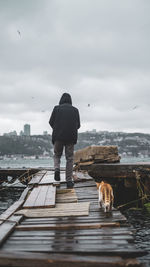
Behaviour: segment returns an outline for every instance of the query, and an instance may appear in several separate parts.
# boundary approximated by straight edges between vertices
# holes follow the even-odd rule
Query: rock
[[[101,163],[111,163],[120,162],[120,157],[118,153],[118,149],[117,146],[90,146],[83,149],[79,150],[74,153],[74,163],[77,164],[86,162]]]

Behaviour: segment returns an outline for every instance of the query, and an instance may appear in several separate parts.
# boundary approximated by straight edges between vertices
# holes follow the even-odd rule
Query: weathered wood
[[[131,257],[138,257],[142,256],[146,254],[143,250],[136,249],[133,245],[128,245],[122,244],[124,245],[111,244],[109,247],[109,244],[104,245],[100,244],[82,244],[74,243],[73,245],[66,243],[62,245],[62,244],[53,243],[52,245],[48,244],[32,244],[34,245],[25,244],[22,246],[19,244],[14,246],[6,243],[2,249],[2,251],[17,251],[17,252],[21,251],[34,252],[38,252],[59,253],[58,255],[65,252],[67,257],[70,254],[75,254],[90,255],[95,256],[93,255],[104,256],[120,256],[128,258]]]
[[[0,247],[5,240],[6,240],[9,235],[13,230],[17,224],[21,220],[23,216],[16,216],[12,215],[9,219],[9,221],[5,221],[1,226],[0,224]]]
[[[88,216],[89,212],[89,207],[90,203],[88,202],[84,202],[80,203],[60,203],[56,204],[55,208],[51,209],[52,208],[48,209],[26,209],[20,210],[14,214],[22,214],[27,217],[32,217],[30,218],[36,217],[40,218],[41,217],[55,217],[74,216]]]
[[[1,251],[12,251],[18,255],[21,250],[24,254],[27,251],[31,253],[36,252],[36,257],[41,252],[51,254],[57,253],[58,260],[60,258],[59,264],[55,262],[55,266],[62,266],[63,263],[61,255],[65,253],[67,260],[70,253],[72,258],[78,254],[84,255],[90,259],[95,255],[99,255],[100,260],[100,255],[107,255],[106,260],[106,264],[101,265],[103,266],[107,266],[108,262],[107,260],[108,256],[120,255],[124,257],[134,257],[145,254],[144,252],[135,248],[133,241],[133,233],[130,227],[125,227],[125,223],[126,219],[119,211],[113,209],[112,212],[107,214],[100,210],[98,204],[98,196],[95,182],[90,178],[86,180],[83,179],[79,184],[76,180],[75,189],[67,191],[65,182],[60,184],[60,189],[57,189],[57,199],[65,201],[65,200],[69,201],[75,191],[78,198],[79,203],[71,203],[55,204],[60,206],[59,211],[56,212],[56,208],[45,208],[46,206],[42,209],[24,209],[15,213],[24,212],[33,212],[31,217],[24,219],[20,224],[15,226],[15,230],[3,244]],[[49,183],[47,186],[43,185],[38,185],[39,191],[37,195],[32,196],[31,200],[35,199],[39,205],[50,201]],[[78,262],[78,264],[73,266],[88,266],[89,262],[87,259],[87,263]],[[89,210],[89,203],[87,204],[88,210],[83,205],[86,198],[91,204]],[[6,265],[13,266],[13,261],[11,258],[8,262],[4,261]],[[72,216],[71,212],[77,212],[76,215]],[[86,212],[87,216],[82,216],[83,212]],[[121,262],[121,267],[122,265],[130,262]],[[53,262],[49,261],[50,266],[53,266]],[[50,171],[48,175],[49,176],[53,177]],[[70,262],[68,262],[68,267],[71,267]],[[71,264],[74,264],[74,260],[71,260]],[[32,262],[30,261],[30,267],[32,267]],[[64,217],[64,211],[66,211],[66,215]],[[14,267],[16,263],[16,260],[14,260]],[[101,266],[99,261],[97,266]],[[1,254],[0,256],[0,265],[1,263]],[[69,196],[67,200],[66,194]],[[122,225],[124,225],[124,227],[118,227]],[[77,207],[74,209],[74,204]],[[25,267],[25,260],[23,263]],[[32,190],[31,195],[35,188]],[[44,257],[44,263],[46,258]],[[44,201],[44,196],[46,196]]]
[[[73,235],[69,237],[66,237],[66,235],[62,236],[58,236],[58,237],[54,235],[52,236],[24,236],[20,235],[22,236],[11,236],[9,239],[9,241],[20,241],[22,242],[27,240],[28,241],[38,240],[43,241],[47,240],[60,241],[61,239],[62,243],[65,239],[65,242],[69,242],[71,240],[78,241],[83,240],[85,242],[89,242],[95,240],[97,242],[99,242],[99,240],[105,241],[105,242],[109,243],[109,239],[110,241],[119,240],[125,240],[134,242],[133,241],[133,236],[129,235],[125,235],[111,236],[96,235],[86,236],[75,236]]]
[[[106,256],[108,257],[100,256],[90,256],[86,255],[86,256],[77,255],[69,254],[71,255],[61,254],[52,254],[32,253],[22,252],[24,253],[18,252],[14,253],[8,252],[6,253],[4,252],[0,254],[0,266],[6,267],[7,266],[18,267],[22,266],[26,267],[30,267],[34,266],[39,267],[50,267],[48,266],[57,267],[86,267],[93,267],[93,266],[97,267],[101,266],[106,267],[117,267],[115,266],[122,267],[129,266],[140,267],[141,265],[139,261],[135,259],[123,259],[120,257],[114,257]]]
[[[29,185],[33,185],[34,183],[34,185],[39,184],[39,183],[43,177],[46,173],[46,171],[42,171],[42,173],[40,170],[39,172],[35,174],[29,183]]]
[[[23,206],[25,208],[31,208],[48,207],[54,207],[55,205],[56,189],[55,185],[54,188],[52,185],[48,185],[46,186],[39,186],[33,189],[31,193],[26,201]]]
[[[111,227],[107,227],[107,232],[105,228],[95,229],[91,229],[73,230],[67,230],[67,236],[70,237],[74,236],[73,237],[77,236],[77,237],[81,236],[85,237],[98,236],[109,236],[111,237],[131,235],[132,236],[133,234],[130,228],[126,227],[121,227],[117,228]],[[37,231],[33,230],[34,231],[26,230],[27,231],[23,230],[24,231],[19,230],[18,232],[17,228],[15,232],[13,232],[12,236],[23,236],[21,237],[28,236],[56,236],[56,231],[54,230],[50,231],[46,230]],[[66,237],[66,232],[62,231],[64,230],[60,230],[58,231],[57,232],[59,237]]]
[[[128,245],[128,241],[126,240],[87,240],[72,240],[66,239],[59,241],[61,240],[52,240],[48,239],[44,240],[22,240],[10,240],[10,238],[7,242],[7,247],[15,246],[15,251],[19,247],[26,247],[24,246],[32,247],[37,246],[39,247],[44,245],[47,246],[55,246],[55,245],[59,247],[60,245],[62,248],[65,242],[66,247],[67,245],[71,247],[76,246],[85,246],[85,248],[90,241],[90,243],[91,246],[96,247],[98,244],[99,248],[102,248],[102,250],[104,246],[108,246],[106,247],[110,249],[113,247],[117,249],[117,247],[122,246],[126,246],[131,248],[132,247]]]
[[[27,207],[34,206],[34,204],[39,193],[41,188],[39,187],[35,187],[37,188],[33,188],[32,192],[31,192],[23,206],[23,207]]]
[[[22,201],[24,201],[28,194],[30,189],[28,186],[23,192],[20,197],[19,200],[20,201],[24,200]]]
[[[0,225],[4,223],[2,222],[6,222],[4,221],[7,220],[19,207],[23,204],[24,200],[20,200],[15,202],[9,207],[9,208],[0,215]]]
[[[79,150],[74,153],[74,163],[77,164],[81,162],[93,161],[96,162],[118,162],[120,161],[120,157],[118,154],[118,150],[117,146],[90,146],[83,149]]]
[[[84,224],[86,223],[76,224],[47,224],[29,225],[20,225],[16,226],[16,229],[19,230],[52,230],[60,230],[77,229],[98,229],[102,227],[118,227],[121,225],[117,222],[103,222],[101,223],[90,223]]]
[[[39,183],[39,185],[46,185],[55,184],[56,182],[54,179],[54,172],[48,171],[47,172],[43,177]],[[65,172],[62,172],[60,173],[61,179],[59,183],[57,181],[57,185],[58,184],[66,182],[65,176]]]
[[[70,203],[77,202],[78,198],[77,200],[77,196],[75,190],[76,189],[57,189],[56,199],[56,203]]]

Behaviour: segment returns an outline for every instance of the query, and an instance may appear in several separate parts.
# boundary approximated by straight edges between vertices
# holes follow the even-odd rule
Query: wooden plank
[[[3,247],[1,251],[21,251],[26,252],[24,251],[33,252],[44,252],[61,254],[62,253],[66,253],[66,258],[70,254],[74,254],[72,253],[83,255],[95,255],[102,256],[106,255],[113,256],[132,257],[134,257],[138,256],[138,257],[142,256],[146,254],[143,250],[137,249],[132,245],[124,245],[111,244],[109,247],[109,244],[104,245],[100,244],[93,244],[89,245],[83,244],[79,244],[77,243],[72,245],[67,243],[63,245],[55,243],[51,244],[32,244],[34,245],[25,244],[21,246],[20,243],[17,247],[17,245],[14,246],[6,243]]]
[[[39,184],[42,185],[55,184],[56,182],[54,179],[54,173],[48,172],[47,172],[41,180]],[[60,172],[60,179],[61,177],[59,184],[62,183],[66,182],[66,180],[65,175],[66,177],[65,172]],[[58,185],[58,182],[57,183]]]
[[[45,197],[45,201],[44,206],[46,207],[50,207],[48,206],[54,207],[55,206],[56,196],[56,187],[54,186],[50,186],[52,185],[48,186],[48,188],[47,193]]]
[[[21,240],[11,239],[8,240],[6,245],[9,246],[13,245],[15,246],[19,246],[30,245],[28,246],[37,245],[55,245],[53,244],[63,246],[64,243],[68,243],[67,244],[72,246],[77,243],[79,245],[87,245],[88,240],[78,239],[74,240],[74,239],[38,239],[38,240],[33,238],[32,240],[26,240],[28,239]],[[93,239],[89,240],[91,246],[92,245],[108,245],[110,248],[111,246],[112,245],[128,245],[128,241],[126,240],[105,240],[101,239],[91,240]]]
[[[76,189],[59,189],[57,190],[56,199],[56,203],[71,203],[76,202],[78,201],[77,196],[75,190]]]
[[[0,225],[4,223],[3,222],[9,218],[19,207],[23,204],[24,200],[20,200],[15,202],[9,207],[9,208],[0,215]]]
[[[29,192],[30,188],[28,186],[23,192],[20,197],[19,200],[20,201],[25,200],[25,199],[27,196]]]
[[[41,171],[37,173],[36,173],[33,177],[29,183],[29,185],[33,185],[34,183],[34,185],[39,184],[39,183],[43,177],[46,173],[46,171]]]
[[[130,266],[139,267],[141,266],[140,262],[136,259],[122,259],[122,258],[118,256],[113,257],[107,256],[108,257],[100,256],[91,256],[85,255],[85,256],[70,254],[71,255],[61,254],[56,254],[38,253],[18,252],[14,253],[8,252],[4,252],[0,254],[0,266],[7,267],[5,266],[20,267],[20,266],[29,267],[33,266],[40,267],[47,267],[51,266],[54,267],[58,266],[65,267],[85,267],[85,266],[89,267],[93,267],[93,266],[97,267],[101,266],[108,267],[117,267],[115,266],[121,267]]]
[[[46,208],[44,209],[26,209],[20,210],[14,214],[21,214],[25,216],[26,217],[32,217],[30,218],[36,217],[40,218],[41,217],[56,217],[75,216],[88,216],[89,212],[89,207],[90,203],[88,202],[84,202],[80,203],[60,203],[56,204],[55,208],[51,209]]]
[[[78,223],[84,223],[86,224],[91,223],[95,223],[112,222],[123,222],[125,221],[121,219],[117,220],[119,219],[111,219],[111,220],[108,218],[104,219],[104,218],[99,219],[95,219],[89,218],[91,219],[86,219],[86,216],[83,216],[83,218],[78,219],[78,217],[62,217],[61,220],[61,224],[65,224]],[[41,224],[51,224],[58,223],[58,217],[54,217],[56,218],[53,218],[53,220],[51,220],[48,218],[44,220],[39,220],[32,222],[34,221],[26,221],[21,223],[24,225]]]
[[[48,241],[57,243],[62,242],[62,243],[65,242],[69,243],[72,239],[72,242],[79,243],[82,241],[85,243],[100,243],[105,244],[103,243],[109,244],[112,242],[117,244],[121,241],[122,242],[126,241],[128,243],[133,243],[134,241],[134,240],[132,236],[125,236],[127,237],[121,236],[113,237],[113,238],[109,236],[108,237],[100,236],[92,236],[83,238],[85,237],[83,236],[75,237],[73,236],[69,238],[66,238],[66,236],[62,237],[61,236],[61,241],[59,237],[51,236],[46,236],[42,237],[38,236],[24,236],[22,240],[22,237],[11,237],[10,235],[9,239],[9,242],[11,242],[15,244],[15,242],[19,242],[24,244],[29,242],[29,244],[31,243],[32,245],[32,241],[43,242]],[[24,239],[24,243],[23,241]],[[17,244],[19,243],[16,243]]]
[[[44,187],[40,186],[39,188],[40,188],[39,194],[38,194],[33,206],[30,206],[30,208],[44,207],[45,203],[45,199],[47,194],[48,186],[42,186]]]
[[[23,217],[24,216],[16,216],[12,215],[9,219],[9,221],[5,221],[1,226],[0,224],[0,247],[5,240],[6,240],[9,235],[13,230],[17,224]]]
[[[107,227],[107,232],[105,228],[95,229],[91,229],[73,230],[67,230],[67,232],[62,231],[64,230],[59,230],[57,231],[58,235],[62,237],[66,237],[66,235],[69,237],[77,237],[81,236],[85,237],[98,236],[102,236],[106,237],[111,236],[109,237],[120,236],[133,235],[133,234],[130,228],[126,227],[117,228],[111,227],[112,228]],[[12,236],[51,236],[56,236],[56,232],[55,230],[50,231],[46,230],[37,231],[33,230],[34,231],[26,230],[20,231],[22,230],[17,231],[17,228],[15,232],[13,232]]]
[[[50,171],[46,172],[46,173],[41,180],[39,184],[39,185],[52,184],[54,183],[54,172],[48,172]]]
[[[23,206],[25,208],[29,207],[33,207],[37,197],[39,193],[41,188],[40,187],[36,187],[35,189],[34,187],[31,193],[27,199]]]
[[[126,222],[126,220],[124,220],[124,216],[123,219],[121,216],[109,218],[102,216],[93,217],[89,215],[90,216],[75,216],[77,217],[68,216],[61,218],[61,221],[65,222],[70,221],[88,221],[86,222],[93,221],[110,221],[114,220],[118,221],[122,220],[120,221],[124,221]],[[37,218],[39,217],[34,218],[30,218],[32,217],[26,219],[21,223],[25,224],[32,223],[36,222],[35,223],[41,222],[46,223],[47,221],[49,222],[58,221],[58,218],[56,217],[43,217]]]
[[[28,225],[20,225],[16,226],[16,229],[19,230],[61,230],[78,229],[98,229],[102,227],[119,227],[120,225],[119,223],[115,222],[107,222],[109,223],[101,222],[103,223],[99,223],[79,224],[48,224]]]
[[[25,208],[32,208],[49,207],[53,207],[55,206],[55,202],[56,188],[51,185],[49,186],[39,186],[33,189],[30,195],[26,201],[23,206]]]

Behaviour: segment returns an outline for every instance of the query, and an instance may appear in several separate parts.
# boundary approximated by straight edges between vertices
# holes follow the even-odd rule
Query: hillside
[[[78,138],[78,142],[75,146],[75,150],[83,148],[90,145],[117,145],[119,152],[122,156],[143,156],[150,157],[150,134],[136,133],[111,132],[104,131],[102,132],[87,132],[79,133]],[[46,136],[42,135],[36,135],[32,136],[0,136],[0,156],[9,155],[14,155],[18,154],[23,155],[45,155],[47,154],[52,155],[53,147],[51,141],[51,136],[49,135]]]
[[[30,156],[33,155],[37,155],[52,154],[51,149],[52,149],[51,138],[50,136],[41,136],[43,135],[39,136],[0,136],[0,156],[9,155],[18,155],[16,154],[22,155],[26,155]]]

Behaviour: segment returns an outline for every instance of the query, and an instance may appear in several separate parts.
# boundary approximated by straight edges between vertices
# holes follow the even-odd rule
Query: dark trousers
[[[73,164],[74,145],[75,144],[64,144],[64,143],[59,141],[55,141],[54,146],[54,169],[57,170],[55,169],[60,169],[60,161],[63,151],[64,147],[65,149],[66,165],[66,181],[70,181],[72,180]]]

